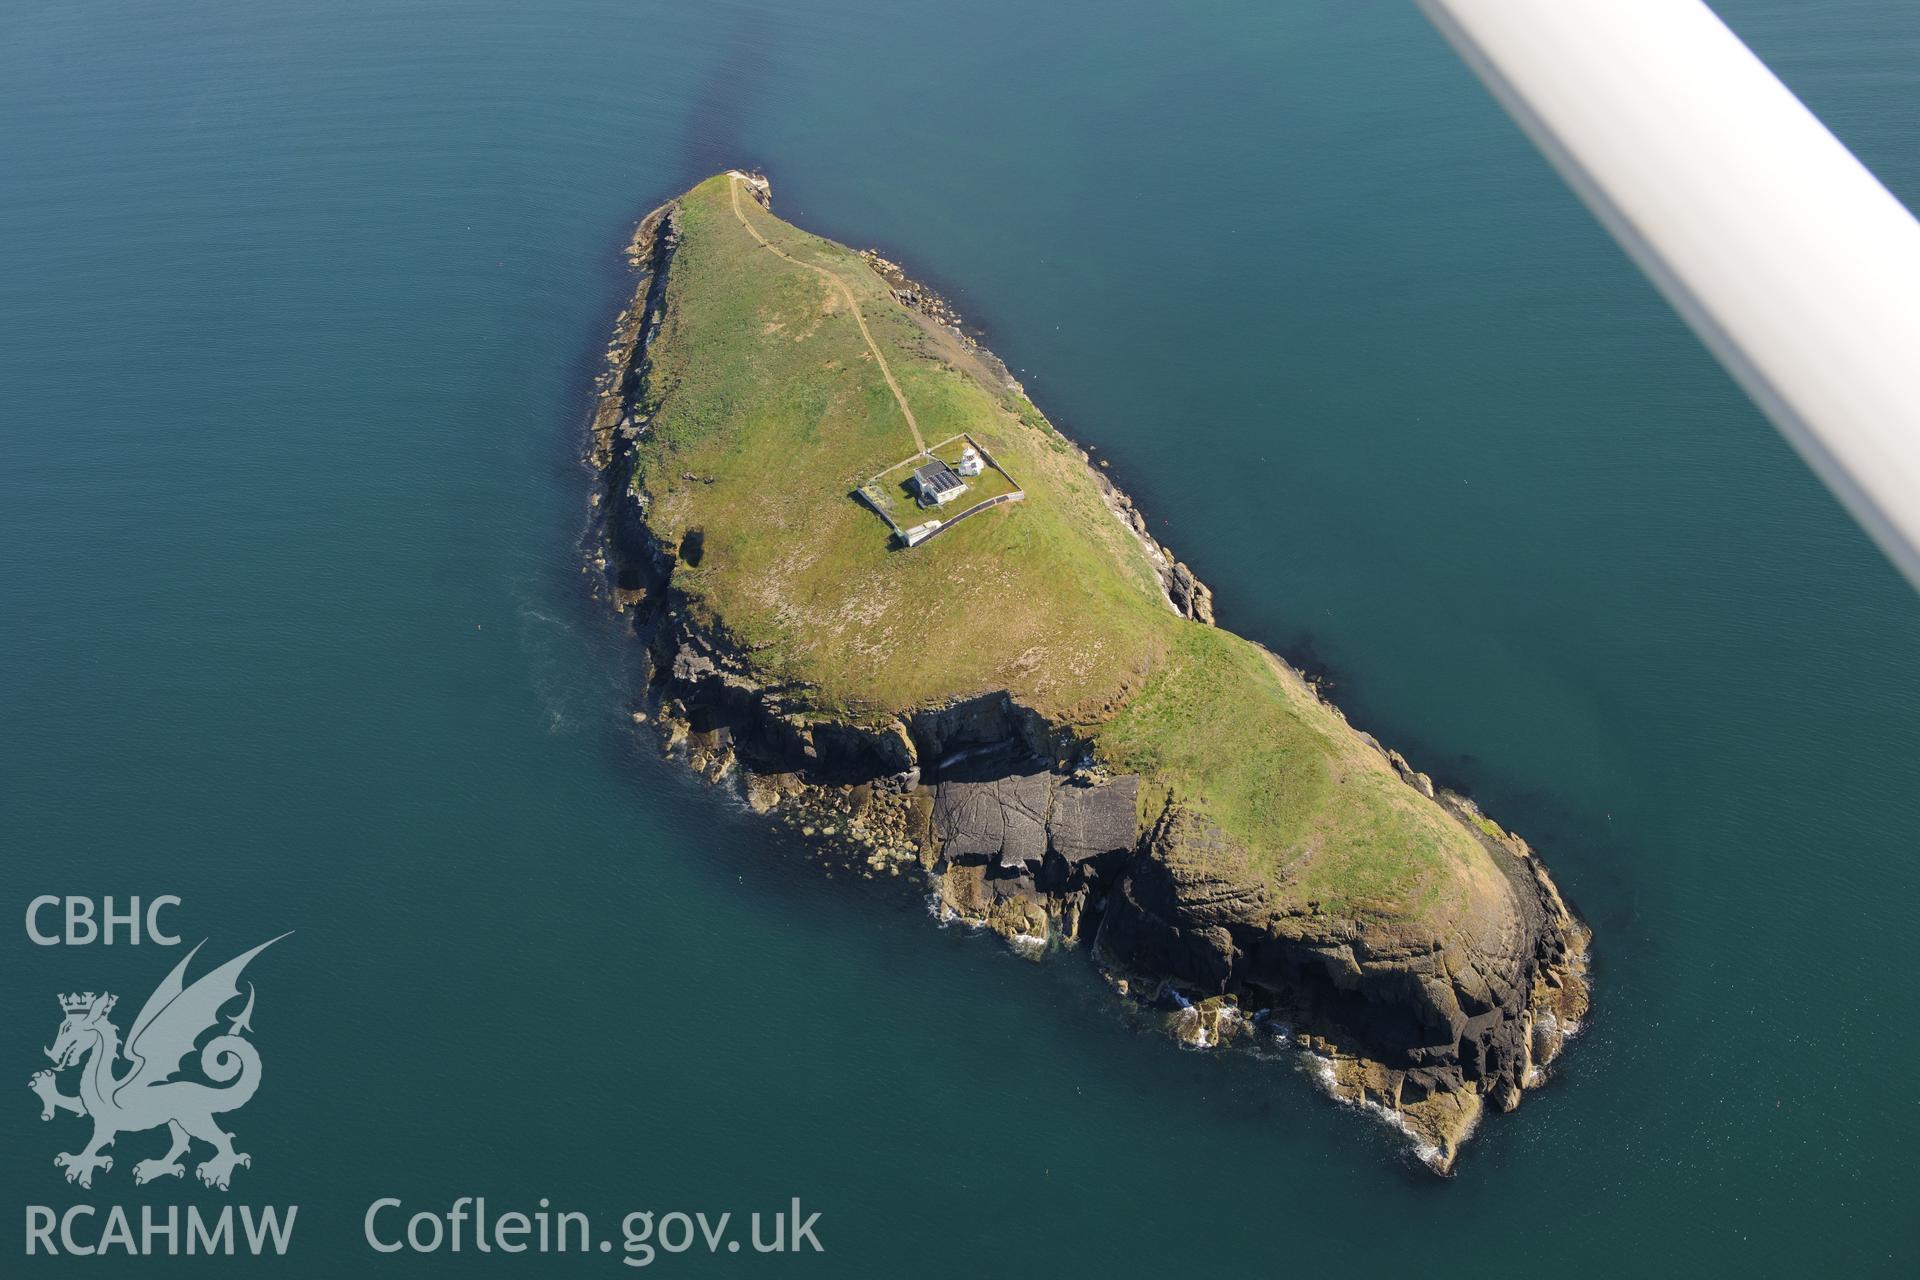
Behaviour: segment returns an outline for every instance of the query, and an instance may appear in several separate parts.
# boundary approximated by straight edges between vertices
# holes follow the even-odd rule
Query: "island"
[[[1132,501],[1037,409],[1004,365],[963,330],[948,304],[887,260],[810,234],[774,216],[766,177],[733,170],[710,178],[645,217],[628,248],[637,288],[617,320],[596,387],[590,433],[609,598],[632,616],[647,666],[647,704],[634,713],[674,756],[875,873],[924,876],[941,914],[993,930],[1027,952],[1085,948],[1121,997],[1163,1011],[1171,1032],[1195,1048],[1254,1041],[1295,1045],[1330,1092],[1405,1131],[1428,1166],[1445,1173],[1485,1111],[1513,1109],[1588,1012],[1588,935],[1527,843],[1346,720],[1313,683],[1266,648],[1214,625],[1212,592],[1152,536]]]

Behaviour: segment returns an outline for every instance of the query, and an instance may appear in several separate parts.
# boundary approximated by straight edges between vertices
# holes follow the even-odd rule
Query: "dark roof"
[[[937,491],[941,491],[964,486],[964,482],[950,466],[943,461],[937,459],[916,469],[913,476],[922,483]]]

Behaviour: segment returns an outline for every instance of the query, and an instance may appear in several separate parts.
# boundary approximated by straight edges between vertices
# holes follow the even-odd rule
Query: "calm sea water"
[[[0,44],[0,709],[0,1078],[18,1077],[0,1113],[0,1252],[19,1256],[27,1204],[299,1204],[287,1274],[616,1274],[619,1258],[375,1258],[359,1240],[366,1205],[386,1195],[429,1210],[468,1194],[517,1209],[772,1211],[796,1195],[821,1214],[822,1258],[661,1257],[669,1272],[923,1275],[1417,1270],[1424,1274],[1893,1270],[1915,1259],[1913,914],[1920,819],[1920,605],[1405,3],[618,3],[23,3]],[[1333,1106],[1287,1066],[1185,1053],[1128,1025],[1078,961],[1035,967],[929,921],[909,894],[841,881],[666,764],[627,722],[635,662],[579,570],[588,479],[576,463],[593,359],[627,286],[617,251],[636,215],[719,166],[764,165],[784,216],[899,257],[949,292],[1066,428],[1098,451],[1219,597],[1223,623],[1328,667],[1352,716],[1534,840],[1598,935],[1599,1010],[1555,1084],[1482,1134],[1451,1182],[1424,1176],[1375,1123]],[[255,1158],[228,1194],[128,1178],[159,1137],[127,1135],[91,1194],[65,1185],[50,1158],[80,1138],[73,1116],[43,1126],[24,1084],[59,1022],[56,991],[114,989],[127,1019],[178,951],[31,946],[19,921],[33,894],[182,896],[171,922],[217,959],[292,928],[254,967],[263,1091],[228,1122]],[[1726,0],[1725,15],[1905,200],[1920,203],[1920,9],[1893,1]]]

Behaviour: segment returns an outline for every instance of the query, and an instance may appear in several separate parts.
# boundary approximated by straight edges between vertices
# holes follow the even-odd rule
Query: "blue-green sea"
[[[1316,0],[1169,2],[464,0],[13,0],[0,41],[0,1261],[0,1274],[617,1276],[625,1255],[377,1254],[362,1237],[369,1204],[400,1199],[381,1231],[472,1194],[503,1210],[581,1209],[610,1237],[627,1211],[817,1212],[822,1254],[658,1253],[651,1269],[677,1274],[884,1276],[1911,1274],[1920,1250],[1920,1012],[1913,989],[1920,841],[1920,598],[1894,573],[1407,3]],[[630,283],[620,251],[637,216],[719,167],[763,167],[783,217],[897,259],[948,295],[1065,430],[1092,449],[1217,595],[1221,622],[1327,672],[1349,716],[1534,842],[1595,934],[1596,1011],[1549,1086],[1483,1128],[1448,1181],[1429,1176],[1379,1122],[1330,1102],[1287,1063],[1187,1052],[1133,1024],[1076,956],[1037,966],[931,918],[905,885],[848,880],[668,762],[633,723],[638,657],[582,572],[591,479],[580,463],[592,373]],[[35,945],[22,925],[33,897],[180,897],[159,919],[211,964],[293,929],[251,965],[260,1094],[225,1120],[253,1159],[226,1191],[130,1173],[165,1137],[126,1133],[89,1191],[53,1165],[86,1131],[27,1092],[71,990],[116,992],[121,1030],[186,947]],[[1920,7],[1897,0],[1722,0],[1715,7],[1904,201],[1920,205]],[[279,1259],[26,1256],[31,1206],[299,1206],[291,1248]]]

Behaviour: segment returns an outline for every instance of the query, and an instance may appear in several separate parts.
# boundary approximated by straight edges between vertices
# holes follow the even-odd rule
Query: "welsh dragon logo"
[[[199,1049],[199,1069],[215,1086],[176,1077],[203,1035],[221,1022],[220,1010],[239,996],[239,976],[252,959],[280,938],[259,945],[187,985],[184,973],[204,942],[188,953],[144,1003],[123,1045],[110,1016],[118,999],[110,994],[78,993],[59,998],[64,1017],[52,1047],[45,1050],[55,1067],[35,1073],[29,1086],[43,1101],[42,1121],[61,1111],[92,1117],[93,1136],[81,1151],[53,1157],[68,1181],[90,1189],[95,1171],[112,1171],[113,1159],[103,1153],[120,1134],[167,1126],[171,1147],[162,1157],[137,1161],[132,1172],[136,1184],[185,1173],[181,1160],[196,1139],[213,1147],[213,1155],[197,1166],[196,1175],[206,1185],[227,1190],[235,1167],[252,1164],[214,1118],[243,1108],[258,1089],[261,1067],[258,1051],[243,1035],[249,1032],[255,994],[249,982],[245,1007]],[[78,1094],[60,1093],[56,1073],[80,1065]],[[116,1065],[123,1056],[131,1066],[116,1074]]]

